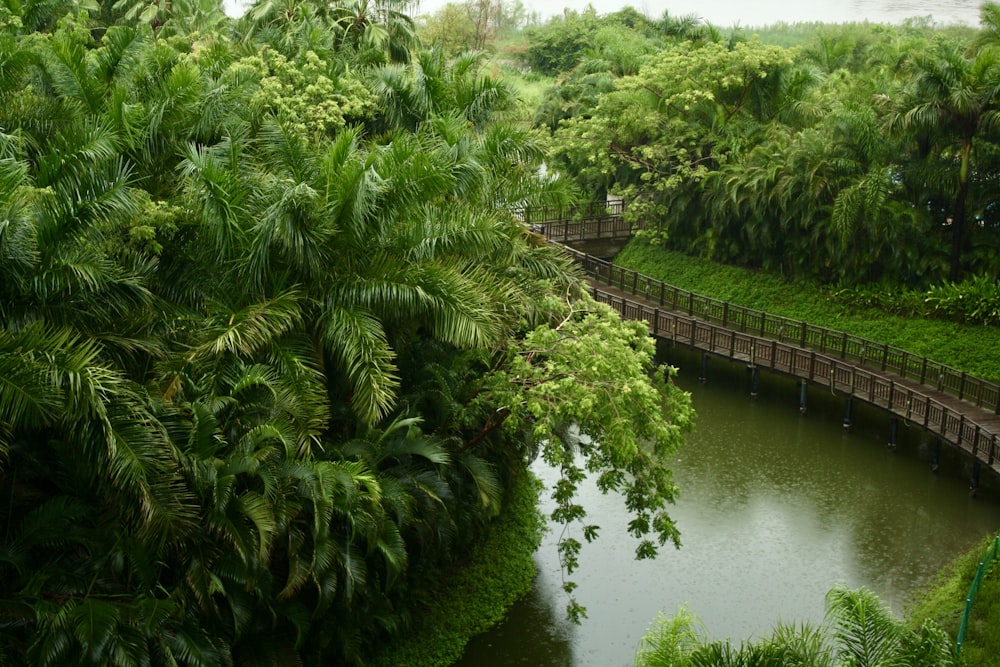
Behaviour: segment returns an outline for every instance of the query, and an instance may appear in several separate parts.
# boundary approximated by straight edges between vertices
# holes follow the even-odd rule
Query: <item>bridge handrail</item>
[[[666,308],[660,309],[607,292],[596,286],[591,286],[591,292],[597,300],[612,306],[625,318],[645,320],[653,335],[690,344],[700,349],[732,358],[741,358],[753,364],[792,374],[839,390],[885,408],[923,427],[971,453],[974,458],[995,469],[1000,460],[1000,437],[990,428],[934,398],[881,375],[875,370],[857,366],[847,360],[799,347],[797,342],[783,342],[749,333],[741,332]]]
[[[1000,415],[1000,385],[974,376],[960,370],[890,345],[881,343],[841,331],[827,328],[745,307],[689,291],[564,246],[576,259],[588,275],[613,287],[655,303],[667,309],[683,312],[737,331],[754,334],[781,342],[793,342],[798,346],[877,368],[884,372],[891,372]]]
[[[586,219],[613,217],[621,217],[626,207],[624,200],[614,200],[606,202],[600,201],[583,203],[566,206],[539,206],[523,207],[518,212],[518,216],[524,224],[533,224],[577,222]]]

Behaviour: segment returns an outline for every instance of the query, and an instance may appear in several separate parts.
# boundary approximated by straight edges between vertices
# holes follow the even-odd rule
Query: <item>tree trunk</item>
[[[969,186],[968,166],[971,149],[971,141],[965,141],[962,150],[959,185],[953,209],[952,225],[952,243],[950,261],[949,281],[956,282],[960,281],[962,273],[961,258],[964,241],[964,233],[966,213],[966,203]]]

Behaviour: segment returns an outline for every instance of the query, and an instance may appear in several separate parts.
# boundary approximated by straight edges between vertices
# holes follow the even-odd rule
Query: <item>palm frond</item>
[[[266,301],[250,305],[231,313],[225,321],[218,321],[209,327],[205,341],[195,347],[192,353],[195,358],[205,358],[227,353],[244,357],[252,356],[293,328],[301,321],[301,298],[297,290],[292,289]]]
[[[900,621],[894,619],[884,603],[866,589],[852,590],[836,587],[827,592],[827,614],[832,624],[840,659],[850,664],[861,666],[890,665],[904,665],[900,661],[901,636],[906,632]]]
[[[371,424],[388,412],[395,399],[395,393],[399,383],[394,360],[395,355],[389,345],[381,324],[367,309],[339,304],[329,302],[321,317],[320,323],[322,339],[327,350],[344,368],[354,392],[350,402],[362,421]]]

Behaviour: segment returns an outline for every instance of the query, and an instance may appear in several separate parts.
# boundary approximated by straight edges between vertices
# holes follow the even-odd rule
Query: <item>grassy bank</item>
[[[1000,327],[961,324],[933,319],[911,319],[886,313],[878,309],[848,307],[832,298],[829,291],[813,284],[790,282],[781,277],[736,267],[716,264],[634,240],[616,257],[615,263],[688,290],[744,306],[846,332],[907,350],[992,381],[1000,382],[1000,357],[994,352],[1000,348]]]
[[[957,558],[940,572],[933,586],[916,599],[907,616],[907,623],[916,630],[926,620],[934,621],[955,639],[966,607],[966,598],[980,562],[994,538],[990,536],[971,550]],[[994,667],[1000,654],[1000,633],[995,629],[1000,627],[1000,577],[997,572],[997,565],[995,562],[986,575],[974,600],[965,639],[961,653],[961,666],[966,667]]]
[[[540,542],[544,528],[544,519],[536,508],[541,483],[526,470],[520,477],[502,513],[486,538],[477,544],[468,560],[452,577],[444,576],[441,589],[409,636],[386,647],[384,652],[371,661],[371,667],[448,667],[460,658],[468,641],[501,621],[510,607],[531,589],[536,572],[533,554]]]

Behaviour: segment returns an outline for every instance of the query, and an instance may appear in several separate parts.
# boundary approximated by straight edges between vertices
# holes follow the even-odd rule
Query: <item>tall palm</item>
[[[334,24],[341,34],[341,43],[350,46],[365,58],[374,58],[376,62],[409,63],[411,53],[417,45],[418,41],[413,20],[403,11],[408,3],[397,0],[342,0],[333,5],[332,19]]]
[[[415,61],[407,65],[388,65],[376,70],[373,75],[376,94],[380,97],[384,111],[383,129],[406,129],[414,131],[423,123],[436,116],[455,116],[464,119],[480,130],[514,107],[516,91],[500,78],[482,75],[483,54],[466,52],[450,60],[442,49],[433,48],[419,52]]]
[[[968,57],[956,44],[939,43],[931,52],[916,54],[911,62],[913,85],[900,103],[899,109],[889,120],[890,127],[906,132],[916,140],[923,158],[943,160],[954,165],[952,200],[948,222],[951,229],[950,278],[957,281],[962,275],[962,258],[968,221],[967,202],[975,161],[975,144],[986,133],[993,131],[1000,116],[1000,50],[990,47]]]

